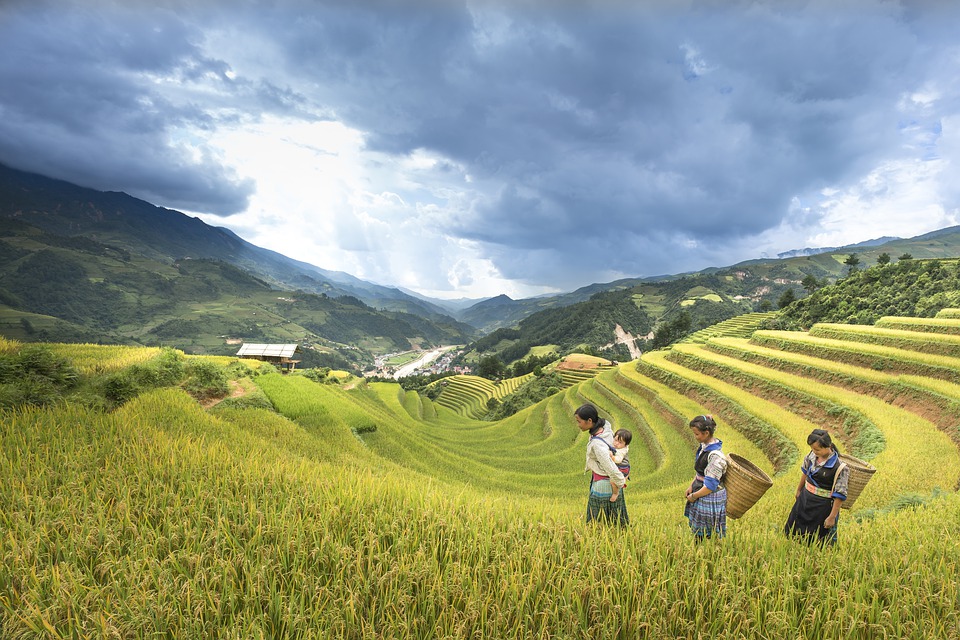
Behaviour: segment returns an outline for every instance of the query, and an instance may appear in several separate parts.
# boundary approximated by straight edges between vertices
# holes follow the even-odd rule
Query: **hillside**
[[[51,235],[74,239],[85,238],[115,249],[168,265],[186,258],[218,260],[237,267],[281,290],[323,294],[333,297],[348,295],[362,300],[371,307],[416,314],[443,322],[453,322],[446,310],[424,299],[407,294],[394,287],[386,287],[361,280],[347,273],[326,270],[251,244],[225,228],[210,226],[200,220],[169,209],[161,208],[123,193],[98,191],[14,169],[0,164],[0,219],[16,220]]]
[[[516,328],[501,328],[469,345],[462,359],[468,361],[493,354],[507,364],[527,356],[531,349],[538,346],[553,345],[561,356],[578,350],[615,360],[631,360],[632,356],[627,346],[616,342],[617,326],[634,337],[635,344],[643,350],[668,344],[674,340],[722,321],[755,310],[776,291],[784,290],[790,285],[783,283],[772,283],[764,277],[742,270],[736,275],[720,273],[699,273],[654,282],[622,281],[613,289],[595,291],[584,301],[538,311],[519,321]],[[647,337],[658,331],[665,340],[662,344]],[[676,324],[683,322],[683,329],[672,335]]]
[[[859,324],[872,324],[884,316],[908,316],[931,317],[944,308],[960,306],[960,260],[922,260],[909,259],[854,271],[834,285],[816,290],[808,296],[789,305],[771,326],[786,328],[808,328],[818,322],[835,322]]]
[[[713,267],[694,273],[628,278],[606,283],[595,283],[565,294],[517,300],[502,296],[479,303],[455,314],[459,318],[484,332],[517,327],[521,320],[541,311],[560,308],[587,301],[596,293],[613,291],[636,292],[647,295],[646,309],[657,325],[672,321],[677,315],[666,313],[690,298],[684,294],[695,286],[703,286],[730,300],[743,304],[742,308],[748,311],[764,311],[766,306],[776,310],[779,298],[789,289],[799,298],[805,295],[804,278],[812,276],[822,283],[832,283],[847,276],[849,268],[843,263],[853,253],[859,258],[861,268],[872,266],[883,253],[895,261],[903,254],[918,260],[954,258],[960,255],[960,227],[950,227],[912,238],[883,238],[843,247],[815,250],[797,250],[798,256],[785,251],[788,257],[755,259],[723,267]],[[704,328],[721,319],[714,309],[713,317],[692,318],[693,331]]]
[[[624,346],[612,344],[616,324],[635,336],[637,346],[644,351],[663,347],[729,319],[766,308],[774,310],[788,290],[797,299],[764,323],[770,328],[805,329],[818,322],[835,322],[869,324],[884,316],[932,316],[944,308],[960,305],[960,263],[954,258],[915,259],[906,251],[882,264],[868,262],[853,270],[842,263],[848,256],[820,254],[774,264],[764,263],[762,268],[746,263],[729,270],[714,270],[653,282],[621,281],[617,288],[595,293],[587,301],[537,312],[520,321],[516,328],[500,329],[471,343],[464,359],[494,354],[507,364],[524,357],[536,346],[553,345],[562,355],[579,349],[616,360],[632,359]],[[949,247],[959,239],[956,228],[932,234],[939,247]],[[912,241],[896,241],[902,250],[931,242],[931,234]],[[830,276],[829,264],[844,266],[844,270],[836,279]],[[815,284],[806,290],[807,278],[812,276]]]
[[[411,314],[374,310],[357,299],[275,290],[262,281],[228,264],[209,260],[187,260],[167,265],[124,253],[94,242],[24,231],[23,224],[14,233],[0,225],[0,335],[31,341],[66,340],[107,343],[174,346],[192,354],[235,354],[240,342],[299,342],[303,348],[303,366],[333,366],[339,368],[362,368],[373,362],[373,354],[429,345],[463,342],[466,338],[457,322],[442,325]]]
[[[27,176],[41,185],[18,200],[11,180],[0,183],[0,288],[0,335],[27,341],[65,341],[174,346],[192,354],[235,354],[240,342],[301,342],[305,365],[360,369],[372,365],[375,354],[432,345],[465,343],[475,330],[447,316],[416,306],[421,315],[373,308],[341,289],[299,279],[308,289],[279,289],[276,277],[261,277],[243,268],[250,260],[225,261],[222,257],[261,251],[229,234],[177,213],[153,207],[122,194],[79,193],[76,187],[62,183],[54,190],[46,180]],[[50,208],[25,211],[23,199]],[[310,293],[310,289],[328,289],[333,295]],[[99,198],[92,201],[75,200],[80,197]]]
[[[531,348],[555,345],[565,352],[580,350],[618,360],[630,359],[629,349],[618,341],[617,323],[645,349],[660,347],[738,314],[776,309],[785,293],[804,299],[810,277],[819,289],[848,275],[847,257],[855,252],[865,268],[885,254],[895,261],[903,254],[919,260],[960,256],[960,228],[953,227],[910,239],[879,240],[816,254],[776,260],[754,260],[695,273],[621,280],[588,286],[562,295],[513,300],[504,295],[470,304],[468,300],[448,305],[296,261],[249,244],[231,232],[120,193],[100,192],[0,166],[0,327],[6,336],[24,340],[53,340],[172,345],[192,353],[230,353],[236,341],[299,341],[317,348],[324,357],[311,362],[353,367],[370,367],[374,354],[438,344],[463,344],[491,331],[464,356],[471,363],[491,352],[508,363],[526,355]],[[342,303],[314,302],[310,296],[338,300]],[[927,306],[932,311],[952,303],[947,300]],[[904,312],[926,314],[922,307]]]
[[[173,379],[165,385],[157,376],[183,360],[165,352],[75,345],[40,345],[71,366],[46,366],[51,361],[14,343],[0,343],[0,398],[11,398],[28,378],[67,388],[120,389],[95,382],[102,376],[153,382],[113,412],[97,406],[89,392],[0,412],[0,529],[0,629],[5,637],[309,637],[601,637],[858,638],[891,637],[955,638],[959,626],[960,440],[960,351],[955,308],[932,319],[884,319],[875,326],[814,325],[809,332],[759,330],[747,339],[715,334],[702,343],[684,343],[599,372],[500,422],[480,422],[392,383],[318,384],[303,374],[281,375],[229,358],[193,358],[268,402],[229,399],[207,410]],[[716,416],[725,451],[743,456],[771,476],[774,484],[742,518],[728,521],[728,540],[694,545],[678,506],[691,475],[689,417],[705,412]],[[850,509],[842,509],[838,547],[827,551],[811,549],[779,532],[794,496],[806,436],[815,426],[831,430],[841,450],[867,460],[876,470]],[[631,482],[625,492],[632,525],[622,530],[584,524],[583,450],[586,440],[570,416],[583,401],[594,402],[615,425],[633,430]],[[812,555],[830,558],[828,581]],[[818,606],[810,605],[810,585],[816,585]]]

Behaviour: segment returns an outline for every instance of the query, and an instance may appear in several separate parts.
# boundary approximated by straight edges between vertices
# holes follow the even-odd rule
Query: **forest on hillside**
[[[960,260],[924,260],[902,259],[898,261],[878,264],[865,269],[852,269],[849,275],[832,285],[815,289],[810,295],[795,301],[782,310],[780,314],[769,322],[770,328],[804,330],[819,322],[829,322],[853,324],[872,324],[884,316],[903,316],[932,317],[941,309],[960,305]]]

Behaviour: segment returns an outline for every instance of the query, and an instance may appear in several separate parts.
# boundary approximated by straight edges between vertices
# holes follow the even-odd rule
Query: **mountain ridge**
[[[269,307],[277,323],[300,303],[265,302],[266,289],[273,288],[287,301],[314,295],[337,299],[353,310],[360,308],[349,299],[370,308],[362,313],[407,314],[345,323],[336,319],[337,332],[321,331],[325,323],[301,316],[311,328],[292,323],[300,332],[340,343],[336,348],[350,348],[343,340],[358,340],[370,353],[402,348],[405,339],[413,345],[449,340],[469,341],[478,335],[518,327],[535,315],[588,302],[598,295],[613,292],[629,297],[650,316],[625,329],[636,335],[647,335],[652,328],[678,321],[682,312],[692,313],[692,325],[720,321],[731,315],[771,307],[788,288],[798,297],[805,295],[800,283],[810,275],[820,282],[837,280],[849,271],[845,261],[849,253],[857,253],[864,264],[882,254],[908,253],[919,259],[960,255],[960,227],[943,228],[912,239],[874,239],[832,251],[790,258],[760,258],[683,274],[630,278],[592,284],[561,294],[515,300],[504,294],[490,298],[446,303],[390,286],[366,282],[347,273],[330,271],[251,244],[227,228],[208,225],[198,218],[157,206],[121,192],[101,192],[0,165],[0,223],[16,243],[0,246],[0,269],[7,268],[7,287],[0,286],[0,302],[10,308],[10,317],[57,327],[71,336],[100,327],[108,327],[111,310],[83,300],[57,326],[53,320],[21,314],[44,313],[42,305],[31,310],[22,303],[38,292],[10,286],[12,276],[40,248],[51,251],[49,261],[72,259],[87,275],[76,283],[90,295],[115,299],[127,317],[151,309],[168,314],[181,300],[157,301],[172,290],[186,292],[195,305],[203,305],[202,290],[222,293],[244,278],[223,268],[187,269],[185,260],[213,260],[234,266],[264,285],[249,284],[248,296]],[[592,349],[613,340],[613,326],[589,332]],[[534,317],[527,325],[537,327],[537,342],[547,339],[549,322]],[[253,325],[221,324],[220,336]],[[194,278],[180,287],[162,283],[173,277]],[[278,328],[272,334],[279,341],[297,338]],[[35,278],[47,268],[41,261],[29,266]],[[357,327],[384,332],[358,338]],[[155,274],[132,273],[138,262]],[[165,326],[175,340],[173,328],[189,326],[177,322]],[[563,325],[564,313],[545,316]],[[125,327],[129,335],[141,335],[137,328]],[[58,295],[77,293],[66,288]],[[611,333],[602,343],[600,333]]]
[[[69,235],[87,235],[106,244],[114,244],[167,263],[186,257],[216,258],[234,264],[282,288],[292,288],[335,296],[352,295],[373,307],[401,311],[418,311],[426,317],[448,315],[442,307],[403,292],[397,288],[370,283],[344,272],[326,270],[312,264],[290,258],[278,252],[253,245],[225,227],[209,225],[198,218],[178,211],[157,206],[123,192],[94,190],[64,181],[22,171],[0,163],[0,215],[21,220],[51,233]]]

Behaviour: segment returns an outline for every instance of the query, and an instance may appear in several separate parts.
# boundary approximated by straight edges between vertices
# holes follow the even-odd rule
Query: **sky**
[[[120,191],[230,229],[247,241],[317,266],[441,299],[538,296],[623,278],[683,273],[808,247],[841,246],[883,236],[911,237],[960,222],[960,3],[932,0],[629,1],[623,0],[404,1],[162,0],[6,0],[0,4],[0,163],[105,191]]]

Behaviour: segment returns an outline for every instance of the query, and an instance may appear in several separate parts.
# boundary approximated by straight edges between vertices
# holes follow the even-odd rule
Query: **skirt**
[[[609,479],[591,481],[586,514],[586,522],[592,522],[597,521],[625,526],[629,524],[629,519],[625,502],[625,487],[621,488],[618,499],[614,502],[609,502],[612,494],[612,489]]]
[[[784,528],[784,533],[789,536],[795,536],[803,538],[809,543],[817,542],[823,545],[831,545],[837,542],[837,526],[839,522],[839,517],[833,527],[827,529],[823,524],[833,508],[833,500],[812,494],[806,490],[802,490],[793,507]]]
[[[712,537],[723,538],[726,533],[726,522],[727,516],[726,509],[727,493],[725,488],[714,492],[691,503],[687,502],[684,513],[688,519],[691,530],[697,538]]]

